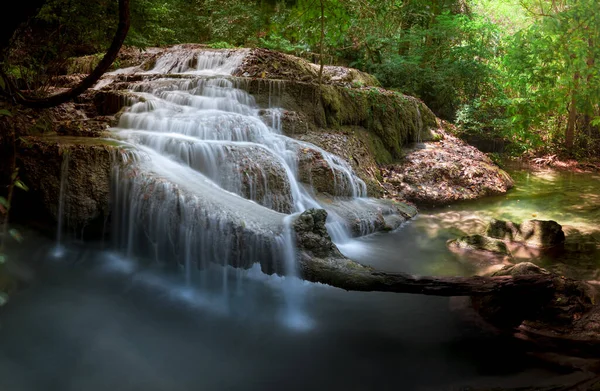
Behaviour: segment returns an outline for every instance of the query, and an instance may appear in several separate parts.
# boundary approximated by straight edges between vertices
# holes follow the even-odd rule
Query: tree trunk
[[[475,276],[471,277],[445,277],[417,276],[401,273],[389,273],[377,271],[346,259],[338,259],[334,261],[322,260],[313,258],[300,263],[301,277],[309,281],[323,283],[347,290],[358,291],[376,291],[419,294],[439,296],[473,296],[503,293],[507,294],[541,292],[553,290],[555,276],[548,274],[490,277]]]
[[[573,75],[574,85],[571,90],[570,101],[568,108],[568,113],[567,126],[565,134],[565,146],[569,152],[571,151],[574,145],[575,128],[577,117],[576,94],[579,87],[579,81],[581,77],[580,72],[575,72],[574,77]]]
[[[322,84],[322,77],[324,65],[323,45],[325,33],[324,32],[324,0],[320,0],[321,20],[321,25],[320,44],[319,51],[320,61],[320,65],[318,77],[319,88],[321,88]]]
[[[93,71],[76,86],[66,92],[42,98],[29,97],[20,92],[9,77],[3,73],[0,76],[10,88],[9,95],[15,102],[29,107],[38,108],[45,108],[59,105],[73,99],[95,84],[110,67],[116,58],[129,30],[130,22],[129,0],[119,0],[119,20],[118,27],[110,47],[103,58]]]

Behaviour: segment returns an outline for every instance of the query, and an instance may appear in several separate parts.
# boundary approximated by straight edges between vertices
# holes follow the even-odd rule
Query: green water
[[[600,278],[600,219],[600,174],[512,171],[511,175],[515,181],[515,187],[506,194],[429,209],[421,209],[418,217],[392,234],[378,234],[363,239],[365,247],[347,254],[354,259],[388,271],[400,271],[428,275],[466,275],[481,274],[502,263],[498,257],[486,257],[479,254],[454,254],[446,248],[446,241],[463,235],[483,234],[491,219],[504,219],[519,223],[528,219],[554,220],[563,226],[566,236],[565,246],[547,251],[541,251],[521,246],[511,246],[512,263],[528,261],[573,278],[590,279]]]

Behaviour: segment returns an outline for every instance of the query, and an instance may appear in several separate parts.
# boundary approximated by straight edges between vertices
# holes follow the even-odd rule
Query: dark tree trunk
[[[447,277],[415,276],[403,273],[387,273],[374,270],[349,260],[341,260],[337,262],[318,261],[314,259],[307,262],[302,262],[300,267],[302,278],[310,281],[323,283],[347,290],[358,291],[376,291],[419,294],[441,296],[473,296],[503,293],[519,293],[551,291],[553,289],[555,276],[542,274],[513,276],[487,277],[476,276],[470,277]]]
[[[17,89],[11,79],[6,75],[2,73],[0,76],[10,88],[9,95],[15,102],[29,107],[40,108],[45,108],[59,105],[73,99],[95,84],[110,67],[116,58],[129,30],[130,22],[129,0],[119,0],[119,20],[118,27],[110,47],[103,58],[93,71],[76,86],[65,92],[43,98],[38,98],[30,97],[25,95]]]
[[[319,52],[320,62],[320,66],[319,71],[318,78],[319,88],[322,84],[322,78],[324,63],[324,59],[323,46],[325,34],[324,27],[324,0],[320,0],[320,6],[321,16],[320,20],[321,24]]]

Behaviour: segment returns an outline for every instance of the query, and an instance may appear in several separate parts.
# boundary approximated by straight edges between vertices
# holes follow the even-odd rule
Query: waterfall
[[[329,177],[327,184],[332,195],[350,199],[359,199],[366,196],[366,185],[353,171],[346,161],[312,144],[287,137],[282,132],[282,109],[271,107],[269,117],[262,116],[253,96],[236,87],[229,76],[240,64],[247,52],[243,50],[216,51],[206,50],[172,50],[157,59],[153,69],[142,74],[151,75],[132,85],[130,92],[138,97],[121,117],[117,126],[112,129],[113,137],[135,147],[136,163],[116,172],[113,190],[113,231],[117,248],[129,256],[140,256],[150,260],[171,260],[185,268],[186,283],[190,284],[192,265],[205,270],[212,262],[223,266],[223,289],[228,290],[229,266],[246,269],[259,262],[264,272],[282,274],[295,279],[295,246],[292,239],[291,216],[310,208],[326,208],[330,213],[328,228],[334,240],[340,243],[348,240],[350,233],[344,222],[335,212],[315,198],[316,190],[299,179],[301,175],[312,180],[311,164],[316,161]],[[269,85],[270,103],[279,103],[283,83]]]
[[[64,215],[65,199],[67,196],[68,179],[69,161],[69,157],[70,155],[68,150],[62,150],[62,157],[60,177],[59,198],[57,212],[57,223],[56,244],[52,253],[55,258],[59,258],[63,256],[65,251],[63,243]]]

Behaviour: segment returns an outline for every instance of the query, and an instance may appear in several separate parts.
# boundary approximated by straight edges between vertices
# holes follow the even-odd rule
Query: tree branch
[[[58,94],[43,98],[38,98],[25,95],[18,89],[12,79],[2,71],[0,71],[0,76],[8,87],[8,95],[17,103],[26,106],[36,108],[45,108],[59,105],[73,99],[95,84],[110,67],[116,58],[129,30],[130,22],[129,0],[119,0],[119,21],[116,33],[110,46],[103,58],[93,71],[76,86],[69,90]]]

